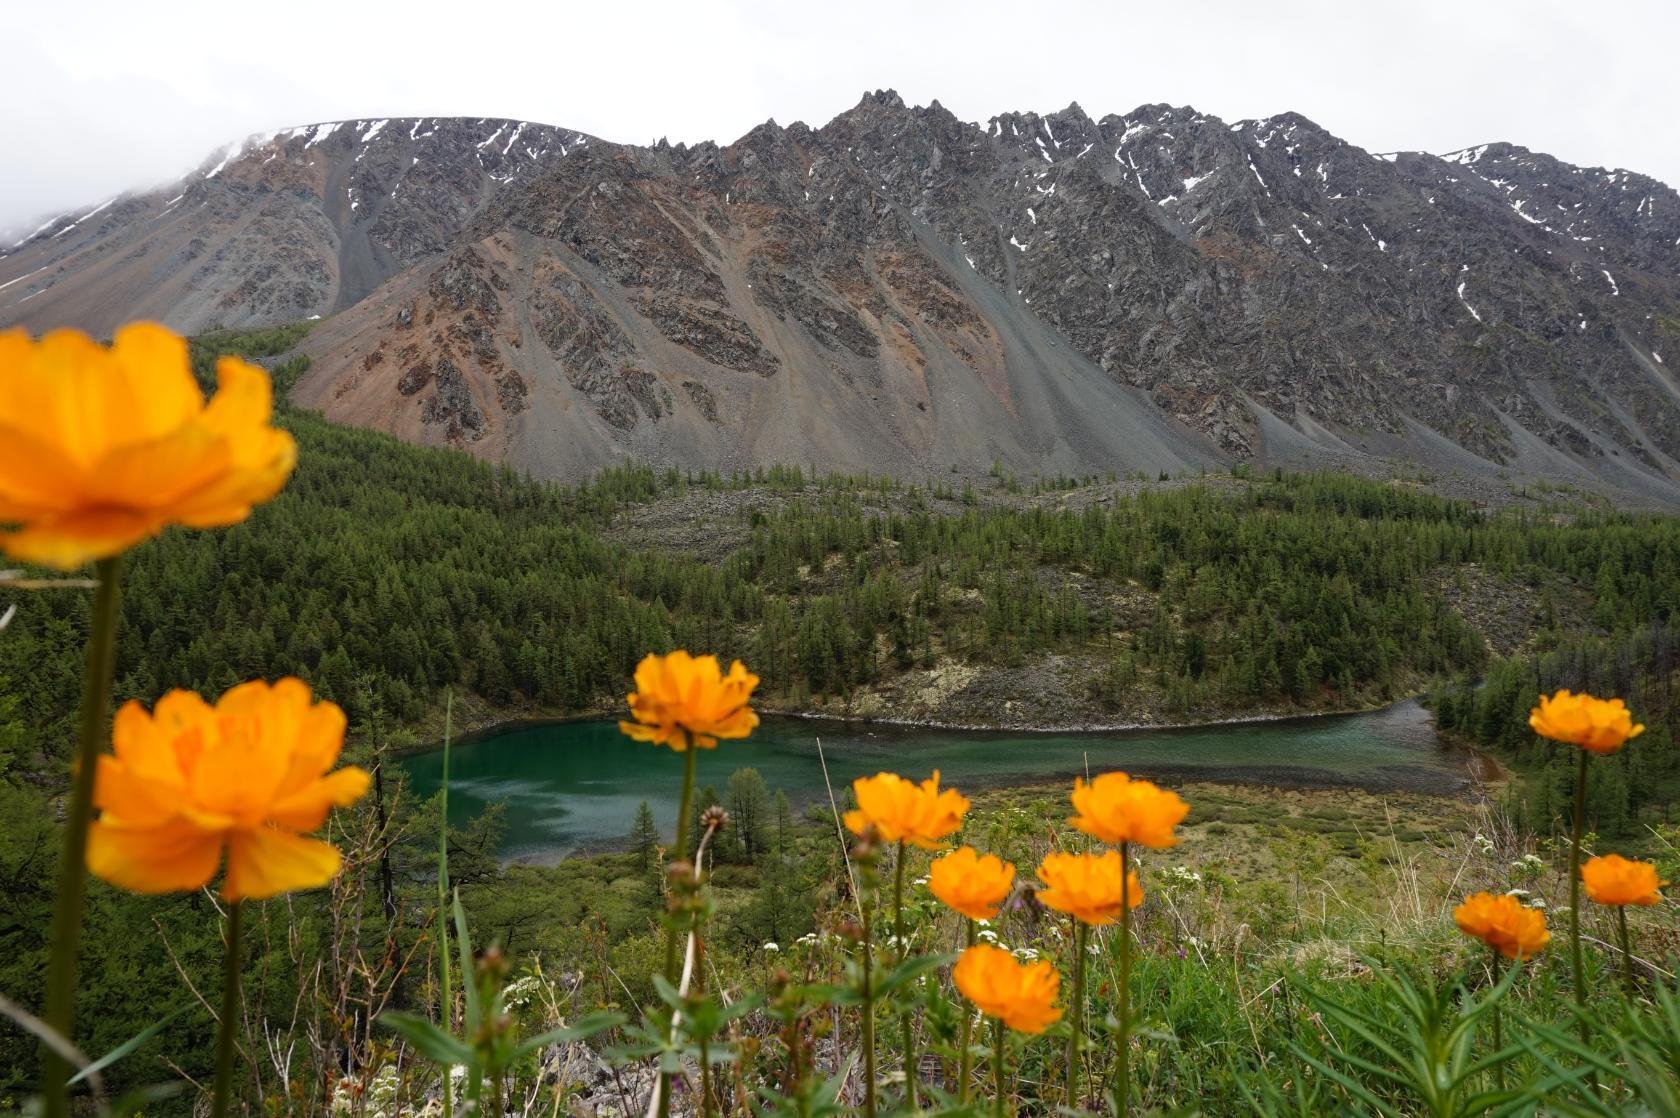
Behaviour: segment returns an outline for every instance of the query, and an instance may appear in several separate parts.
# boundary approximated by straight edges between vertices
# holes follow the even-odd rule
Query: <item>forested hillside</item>
[[[317,1086],[349,1063],[370,1075],[384,1043],[370,1023],[383,1008],[429,1004],[427,919],[435,899],[436,806],[414,802],[384,760],[428,729],[448,688],[491,715],[619,710],[634,663],[650,649],[699,648],[745,659],[763,678],[758,707],[899,714],[898,698],[961,675],[973,710],[991,700],[986,680],[1050,681],[1060,709],[1091,721],[1198,718],[1359,706],[1431,688],[1442,727],[1502,753],[1524,774],[1508,794],[1513,822],[1542,836],[1555,832],[1570,787],[1556,748],[1536,745],[1524,719],[1537,691],[1565,685],[1625,696],[1649,727],[1638,746],[1594,766],[1588,818],[1598,834],[1635,840],[1675,814],[1680,772],[1670,721],[1680,589],[1680,520],[1563,503],[1493,511],[1435,495],[1421,479],[1382,482],[1329,475],[1050,479],[1024,484],[1002,472],[971,483],[912,485],[884,478],[812,477],[791,466],[733,478],[624,467],[572,488],[535,482],[451,451],[424,450],[285,407],[301,453],[288,488],[241,524],[213,532],[170,531],[130,554],[124,588],[117,697],[150,700],[177,685],[214,695],[245,678],[299,674],[348,709],[352,758],[378,773],[369,799],[334,822],[349,863],[331,889],[265,908],[245,977],[254,1022],[292,1022],[285,1035],[250,1034],[247,1046],[305,1050]],[[45,931],[88,603],[84,588],[0,589],[18,611],[0,639],[0,988],[28,989],[47,957]],[[636,850],[548,867],[497,868],[495,811],[449,839],[451,871],[474,922],[513,951],[589,961],[579,973],[647,975],[659,947],[650,927],[664,904],[645,819]],[[104,1052],[182,1006],[114,1084],[144,1083],[160,1057],[198,1080],[207,1074],[203,1014],[182,987],[213,988],[219,955],[213,899],[203,891],[153,900],[99,886],[90,899],[78,1012],[90,1051]],[[832,819],[805,828],[741,773],[720,798],[741,820],[720,844],[718,958],[751,967],[761,940],[813,944],[813,912],[841,912]],[[1281,825],[1268,802],[1227,804],[1206,819],[1209,883],[1267,841],[1279,866],[1321,857],[1373,898],[1390,894],[1390,859],[1341,808],[1312,801]],[[270,359],[281,390],[302,371],[291,329],[199,339],[194,363],[204,377],[221,350]],[[1303,910],[1272,881],[1222,897],[1207,926],[1281,929]],[[0,1109],[34,1076],[34,1042],[0,1032]],[[1000,805],[994,826],[999,841],[1022,844],[1062,808],[1034,801],[1032,815]],[[321,1102],[282,1066],[256,1086],[300,1111]],[[1412,824],[1390,843],[1436,843],[1430,807],[1412,807]],[[650,997],[635,987],[571,990],[582,1001]],[[329,972],[314,963],[327,944],[339,961]],[[1429,846],[1444,876],[1455,852]]]
[[[1524,778],[1510,786],[1507,805],[1516,824],[1547,835],[1569,814],[1575,779],[1571,757],[1535,739],[1526,722],[1535,695],[1562,687],[1623,696],[1647,728],[1638,740],[1641,748],[1624,750],[1593,769],[1588,785],[1587,810],[1597,832],[1607,838],[1645,838],[1648,824],[1673,820],[1680,797],[1680,755],[1674,741],[1676,634],[1671,613],[1649,624],[1615,628],[1615,635],[1566,634],[1557,647],[1543,653],[1500,661],[1491,666],[1484,683],[1443,688],[1432,702],[1440,728],[1512,760]]]
[[[898,679],[935,679],[952,666],[1022,671],[1053,657],[1067,705],[1089,721],[1173,720],[1361,705],[1421,690],[1430,680],[1480,675],[1490,642],[1481,589],[1547,606],[1519,637],[1525,651],[1543,651],[1562,641],[1623,636],[1668,620],[1680,602],[1680,522],[1576,507],[1491,513],[1433,495],[1418,484],[1287,474],[1121,485],[1098,480],[1043,482],[1029,490],[1005,477],[959,491],[871,478],[809,478],[793,468],[728,479],[625,467],[573,488],[537,483],[454,452],[420,449],[288,408],[283,420],[300,441],[299,467],[287,490],[244,523],[219,533],[172,532],[134,552],[126,577],[118,697],[152,696],[179,685],[214,694],[242,678],[297,673],[346,707],[356,725],[378,709],[393,723],[417,723],[451,686],[500,709],[571,713],[615,704],[634,662],[647,648],[705,647],[752,662],[773,705],[881,712],[879,696]],[[80,591],[29,593],[0,643],[0,675],[29,769],[60,752],[74,702],[87,601]],[[636,514],[700,494],[713,494],[701,519],[651,538],[629,531]],[[296,340],[284,331],[200,339],[199,361],[223,349],[267,354]],[[299,371],[295,361],[276,370],[282,386]]]

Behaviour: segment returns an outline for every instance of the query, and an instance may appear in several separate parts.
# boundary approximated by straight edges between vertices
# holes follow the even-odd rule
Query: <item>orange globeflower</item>
[[[0,523],[16,526],[0,535],[0,547],[17,559],[64,569],[118,554],[173,523],[202,528],[235,524],[280,490],[294,466],[295,444],[290,434],[271,426],[271,386],[267,372],[233,357],[222,357],[217,366],[219,389],[207,405],[193,377],[185,341],[162,326],[141,322],[122,327],[108,349],[75,330],[57,330],[34,342],[23,329],[0,332]]]
[[[1187,815],[1189,807],[1177,794],[1145,780],[1134,780],[1121,771],[1099,775],[1090,783],[1078,778],[1071,799],[1078,814],[1068,821],[1077,829],[1103,842],[1114,844],[1126,842],[1154,848],[1166,848],[1178,843],[1173,830]]]
[[[1008,1027],[1022,1033],[1039,1034],[1062,1017],[1062,1011],[1053,1005],[1059,991],[1060,976],[1053,964],[1045,959],[1022,965],[1009,950],[986,944],[977,944],[966,949],[953,968],[952,977],[959,990],[986,1016],[1001,1020]]]
[[[714,748],[719,739],[745,739],[760,722],[747,703],[760,678],[750,673],[739,660],[733,662],[727,675],[714,655],[695,657],[680,649],[664,656],[649,654],[639,664],[635,673],[636,690],[627,697],[633,721],[619,721],[620,730],[634,740],[663,744],[680,753],[689,748]]]
[[[970,846],[963,846],[933,861],[930,868],[929,887],[937,898],[955,911],[976,920],[994,919],[1012,888],[1016,871],[1014,866],[991,854],[981,855]]]
[[[1620,698],[1603,700],[1584,693],[1577,695],[1564,688],[1551,697],[1540,696],[1539,705],[1531,710],[1529,724],[1536,734],[1554,741],[1576,745],[1596,754],[1611,754],[1644,731],[1645,726],[1633,724],[1631,713]]]
[[[228,866],[221,892],[230,900],[259,899],[327,883],[338,873],[342,857],[331,844],[302,836],[322,826],[330,807],[349,805],[365,793],[370,777],[363,769],[348,766],[329,773],[341,750],[346,718],[331,702],[312,702],[308,685],[289,677],[271,686],[261,680],[242,684],[225,693],[213,708],[194,693],[176,690],[160,699],[151,713],[132,700],[117,713],[113,728],[113,754],[99,757],[94,800],[102,814],[89,831],[87,861],[93,874],[139,894],[197,889],[212,879],[226,849]]]
[[[1470,896],[1454,910],[1454,918],[1459,929],[1467,935],[1479,939],[1508,958],[1520,959],[1533,956],[1546,946],[1550,938],[1542,911],[1523,906],[1515,897],[1507,895],[1497,896],[1484,892]]]
[[[961,828],[963,816],[970,806],[969,800],[954,790],[939,790],[940,774],[936,769],[930,778],[919,785],[894,774],[884,772],[854,781],[853,788],[859,807],[844,814],[844,823],[853,833],[863,835],[872,825],[883,842],[892,843],[904,841],[925,849],[937,848],[943,840]]]
[[[1663,899],[1659,889],[1669,883],[1659,879],[1657,868],[1653,863],[1626,859],[1615,853],[1590,859],[1581,866],[1581,877],[1589,898],[1599,904],[1609,906],[1639,905],[1648,906],[1659,904]]]
[[[1121,878],[1122,861],[1119,852],[1111,850],[1102,854],[1053,852],[1047,854],[1038,868],[1037,874],[1047,887],[1039,891],[1038,898],[1045,906],[1066,913],[1087,924],[1104,925],[1112,923],[1120,917],[1122,899]],[[1143,894],[1136,870],[1127,875],[1124,897],[1128,908],[1135,908],[1142,902]]]

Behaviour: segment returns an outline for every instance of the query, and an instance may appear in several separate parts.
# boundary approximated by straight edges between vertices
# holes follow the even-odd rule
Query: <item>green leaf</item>
[[[477,1030],[482,1023],[481,1012],[473,962],[471,942],[463,909],[460,902],[458,886],[453,891],[452,908],[460,958],[461,984],[466,1005],[466,1030],[469,1034]]]
[[[125,1118],[129,1115],[142,1115],[147,1107],[164,1102],[181,1095],[187,1086],[183,1081],[139,1087],[129,1092],[112,1104],[109,1113],[109,1118]]]
[[[885,997],[927,973],[954,962],[957,956],[953,954],[929,956],[915,956],[905,960],[882,975],[874,987],[875,997]]]
[[[131,1038],[92,1062],[67,1081],[69,1085],[74,1085],[114,1064],[148,1041],[175,1020],[182,1016],[192,1006],[183,1006],[143,1029]]]
[[[378,1018],[380,1023],[403,1038],[419,1052],[442,1066],[470,1065],[474,1057],[473,1051],[460,1041],[429,1021],[414,1015],[397,1011],[387,1011]]]
[[[1300,989],[1302,994],[1326,1016],[1352,1032],[1385,1056],[1391,1062],[1392,1068],[1386,1068],[1355,1057],[1339,1045],[1335,1053],[1338,1057],[1360,1065],[1364,1070],[1381,1076],[1401,1086],[1412,1086],[1406,1079],[1393,1069],[1408,1067],[1407,1061],[1396,1048],[1379,1034],[1385,1030],[1382,1023],[1322,995],[1303,985]]]
[[[673,984],[660,974],[652,974],[651,979],[657,995],[667,1006],[676,1011],[680,1011],[686,1009],[686,999]]]
[[[1376,1112],[1388,1118],[1401,1118],[1400,1113],[1384,1103],[1357,1081],[1330,1065],[1316,1059],[1296,1045],[1292,1044],[1291,1049],[1297,1057],[1344,1088],[1349,1093]]]
[[[595,1012],[580,1018],[571,1025],[559,1027],[530,1038],[519,1044],[514,1053],[515,1060],[553,1044],[567,1043],[588,1038],[624,1023],[626,1019],[623,1015],[611,1012]]]

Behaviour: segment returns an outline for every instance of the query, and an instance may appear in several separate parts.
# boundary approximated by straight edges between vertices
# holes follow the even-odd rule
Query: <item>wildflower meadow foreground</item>
[[[409,980],[399,994],[333,1008],[374,1055],[306,1077],[256,1071],[281,1066],[278,1026],[246,1026],[254,925],[337,880],[345,864],[331,821],[368,795],[377,774],[341,762],[346,716],[299,679],[239,681],[215,696],[176,690],[108,713],[122,555],[171,524],[205,530],[236,523],[282,487],[294,464],[291,438],[271,425],[268,374],[230,358],[207,405],[190,377],[184,343],[154,326],[128,326],[108,348],[71,333],[0,339],[0,546],[17,559],[67,572],[94,562],[93,623],[41,1014],[7,1008],[42,1044],[37,1113],[145,1113],[560,1114],[582,1108],[580,1065],[619,1085],[597,1113],[807,1118],[846,1114],[1374,1114],[1379,1115],[1680,1114],[1680,993],[1674,977],[1672,911],[1656,864],[1587,848],[1583,802],[1594,758],[1635,747],[1643,728],[1621,701],[1559,690],[1534,706],[1533,732],[1578,756],[1571,841],[1555,854],[1570,897],[1566,912],[1535,906],[1522,889],[1457,889],[1450,913],[1418,904],[1413,925],[1374,927],[1329,964],[1298,954],[1270,958],[1250,928],[1216,948],[1200,941],[1186,888],[1200,878],[1167,863],[1193,806],[1174,791],[1121,772],[1091,772],[1072,781],[1058,820],[1017,830],[982,819],[958,771],[864,776],[815,814],[838,871],[817,931],[746,961],[708,948],[717,920],[711,877],[730,814],[696,799],[696,756],[752,736],[757,677],[742,664],[679,650],[646,656],[635,668],[622,749],[666,749],[680,794],[675,831],[657,841],[662,940],[639,976],[596,959],[528,960],[472,927],[451,873],[446,750],[433,905],[409,916],[420,932],[391,967]],[[196,1028],[215,1053],[214,1078],[111,1099],[99,1076],[147,1041],[150,1031],[106,1053],[83,1052],[73,1012],[88,875],[142,895],[212,891],[221,924],[222,984],[155,1007],[159,1026]],[[337,941],[299,951],[321,972],[361,967]],[[1482,865],[1463,884],[1495,885]]]

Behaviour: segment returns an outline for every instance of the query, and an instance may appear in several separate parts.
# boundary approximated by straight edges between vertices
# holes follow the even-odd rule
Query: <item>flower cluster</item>
[[[1657,867],[1651,863],[1626,859],[1616,853],[1589,859],[1581,868],[1582,881],[1589,898],[1596,903],[1607,906],[1652,906],[1662,902],[1660,888],[1669,883],[1659,879]]]
[[[980,855],[973,847],[963,846],[937,859],[932,864],[929,876],[929,887],[938,899],[952,909],[972,919],[987,920],[994,918],[1013,888],[1016,870],[1014,866],[992,854]]]
[[[74,330],[58,330],[34,342],[23,330],[0,332],[0,522],[19,526],[0,536],[0,548],[24,561],[65,569],[118,554],[173,524],[199,528],[225,526],[244,520],[254,506],[276,495],[294,468],[296,449],[291,435],[271,425],[271,385],[265,371],[230,356],[218,362],[219,389],[207,405],[192,375],[186,341],[152,323],[133,323],[118,330],[109,349]]]
[[[1166,848],[1178,843],[1173,829],[1188,815],[1189,807],[1175,792],[1162,789],[1149,781],[1134,780],[1122,772],[1111,772],[1099,776],[1089,783],[1077,779],[1071,801],[1077,813],[1068,823],[1076,829],[1102,842],[1113,844],[1129,843],[1152,848]]]
[[[236,524],[282,489],[296,462],[293,436],[272,425],[272,386],[266,371],[229,356],[217,362],[218,391],[206,402],[194,378],[187,341],[155,323],[134,323],[119,329],[107,347],[74,330],[57,330],[36,341],[23,330],[0,331],[0,551],[27,562],[68,570],[97,560],[80,736],[72,768],[44,1004],[43,1112],[68,1114],[68,1077],[53,1037],[70,1044],[79,928],[89,871],[140,894],[196,889],[209,883],[226,857],[222,893],[229,900],[224,1005],[234,1005],[240,982],[240,901],[323,885],[338,873],[342,859],[336,847],[304,835],[322,826],[331,807],[349,805],[366,791],[368,775],[352,767],[329,773],[342,747],[344,716],[332,704],[312,704],[308,687],[296,680],[235,686],[212,708],[196,695],[172,691],[150,713],[130,702],[114,720],[114,756],[102,753],[116,647],[121,554],[170,526],[209,528]],[[228,1109],[234,1016],[224,1010],[220,1021],[213,1112],[218,1118]]]
[[[1550,939],[1542,912],[1524,906],[1516,897],[1508,895],[1496,896],[1483,892],[1470,896],[1454,910],[1455,924],[1466,934],[1482,941],[1505,957],[1519,960],[1536,954],[1546,946]]]
[[[1101,854],[1052,852],[1045,856],[1037,870],[1038,876],[1045,886],[1038,894],[1039,900],[1047,907],[1067,914],[1088,925],[1099,926],[1110,924],[1119,918],[1123,902],[1129,908],[1136,908],[1144,898],[1136,870],[1129,871],[1122,889],[1122,859],[1117,851],[1110,850]]]
[[[1163,871],[1160,875],[1162,883],[1172,888],[1188,888],[1202,883],[1203,879],[1201,874],[1184,866],[1175,866]]]
[[[1616,752],[1644,731],[1644,726],[1633,722],[1631,713],[1620,698],[1604,700],[1585,694],[1573,694],[1566,688],[1549,697],[1541,695],[1538,706],[1530,713],[1529,724],[1536,734],[1560,743],[1576,745],[1592,753],[1604,755]]]
[[[308,685],[290,677],[272,685],[257,681],[234,687],[212,707],[193,692],[171,691],[150,711],[132,701],[117,714],[113,732],[114,756],[99,757],[94,804],[102,811],[89,834],[87,858],[92,873],[139,894],[191,890],[209,883],[226,853],[227,871],[221,892],[230,900],[257,899],[324,884],[337,874],[342,857],[331,844],[302,836],[322,826],[330,807],[352,804],[367,791],[370,776],[357,766],[332,770],[342,747],[346,718],[331,702],[313,702]]]
[[[976,944],[964,952],[953,968],[952,977],[958,989],[982,1014],[1002,1021],[1008,1027],[1022,1033],[1038,1034],[1060,1019],[1062,1013],[1054,1004],[1059,993],[1060,975],[1049,961],[1021,962],[1010,951],[987,944]]]
[[[863,835],[872,829],[880,840],[890,843],[904,842],[925,849],[937,848],[943,841],[960,829],[971,801],[954,790],[939,790],[940,773],[936,770],[929,779],[919,785],[894,774],[883,772],[873,777],[860,778],[852,784],[859,808],[845,813],[844,823],[854,834]]]
[[[627,696],[632,720],[618,723],[622,732],[635,740],[665,745],[678,752],[692,748],[713,749],[719,740],[746,738],[758,724],[758,717],[747,704],[760,679],[736,660],[725,675],[716,656],[695,657],[680,649],[664,656],[648,654],[634,672],[637,690]]]

